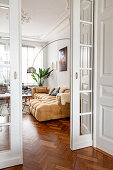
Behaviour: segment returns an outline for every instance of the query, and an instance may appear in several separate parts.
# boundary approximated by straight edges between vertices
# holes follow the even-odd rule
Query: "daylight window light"
[[[1,9],[9,9],[9,7],[5,6],[0,6]]]
[[[9,40],[9,37],[0,37],[1,40]]]

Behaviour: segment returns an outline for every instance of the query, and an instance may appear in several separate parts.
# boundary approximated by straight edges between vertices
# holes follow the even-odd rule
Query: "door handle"
[[[75,75],[75,79],[78,79],[78,73],[76,71]]]
[[[17,72],[14,72],[14,79],[17,79]]]

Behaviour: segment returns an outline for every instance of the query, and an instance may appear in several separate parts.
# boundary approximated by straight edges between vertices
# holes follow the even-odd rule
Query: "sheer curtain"
[[[27,74],[27,68],[32,66],[34,58],[35,58],[36,55],[41,48],[41,46],[37,47],[23,46],[22,49],[22,83],[31,85],[36,84],[36,83],[31,76],[31,74]],[[39,68],[43,68],[43,50],[37,57],[37,59],[36,59],[34,64],[33,67],[35,67],[38,73]]]

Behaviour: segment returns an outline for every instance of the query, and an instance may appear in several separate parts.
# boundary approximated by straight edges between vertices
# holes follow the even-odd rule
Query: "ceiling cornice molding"
[[[22,36],[22,40],[25,41],[31,41],[41,43],[39,42],[44,43],[43,41],[39,40],[36,38],[35,37],[33,38],[29,36]],[[6,33],[0,32],[0,37],[7,38],[11,39],[10,38],[10,37],[9,33]]]
[[[55,24],[47,34],[41,37],[41,39],[45,40],[46,39],[52,35],[50,34],[57,33],[57,30],[60,30],[58,29],[62,26],[60,25],[65,25],[65,22],[68,22],[69,24],[70,20],[70,12],[71,11],[67,10],[63,13],[62,17],[59,18]]]
[[[44,35],[30,36],[25,36],[24,34],[23,38],[26,39],[36,41],[43,41],[41,42],[45,41],[45,42],[52,38],[53,34],[65,34],[66,31],[70,29],[70,0],[65,0],[66,2],[65,10],[62,14],[58,19],[54,25],[53,25],[49,31],[49,32]]]
[[[71,27],[70,26],[70,0],[64,0],[66,1],[66,5],[65,10],[63,13],[58,19],[55,24],[54,24],[49,32],[41,37],[41,39],[46,40],[48,38],[50,38],[53,33],[55,34],[59,34],[57,33],[62,31],[63,24],[64,25],[65,28],[68,28],[66,27],[65,26],[67,26],[66,24],[64,23],[68,23],[69,24],[68,27]],[[63,31],[64,34],[67,29],[64,29],[63,28],[64,33]],[[60,27],[61,29],[59,32]]]
[[[65,23],[61,24],[61,27],[60,25],[59,30],[58,28],[56,33],[58,34],[62,34],[67,33],[67,30],[69,34],[70,32],[70,21],[69,20],[65,20]]]
[[[70,8],[70,0],[66,0],[66,5],[67,3],[66,9],[69,10]]]
[[[66,8],[61,17],[59,17],[59,18],[56,23],[55,23],[47,34],[41,36],[37,35],[39,36],[25,36],[24,34],[23,38],[25,39],[29,39],[33,40],[37,41],[35,40],[40,41],[48,41],[48,37],[50,40],[50,38],[53,34],[57,34],[62,32],[63,33],[67,32],[68,29],[69,31],[70,25],[70,12],[69,7],[67,11],[67,5]]]
[[[41,39],[42,41],[41,36],[37,35],[39,36],[31,36],[23,35],[22,38],[26,40],[27,39],[31,40],[29,39],[34,40],[41,41]]]
[[[45,38],[50,41],[53,39],[55,39],[53,38],[57,36],[58,37],[62,36],[66,34],[67,36],[67,34],[70,35],[70,24],[68,19],[66,20],[61,24],[60,23],[59,27],[56,28],[58,29],[56,29],[52,32],[51,33],[48,37]]]
[[[48,33],[42,36],[37,35],[39,36],[29,36],[23,35],[23,37],[22,35],[23,39],[27,40],[40,41],[49,41],[47,39],[49,38],[50,40],[51,35],[61,33],[62,32],[63,33],[67,32],[67,28],[68,30],[70,26],[70,15],[68,14],[66,15],[65,16],[65,17],[60,18],[58,22],[57,20],[57,22]]]
[[[53,38],[53,36],[61,34],[63,34],[67,33],[67,32],[70,28],[70,0],[65,0],[66,4],[65,2],[65,9],[63,13],[61,15],[56,22],[46,34],[42,35],[38,35],[34,36],[24,35],[22,36],[22,40],[33,41],[42,42],[46,42],[51,39]],[[6,38],[9,34],[2,33],[2,36],[6,36]]]

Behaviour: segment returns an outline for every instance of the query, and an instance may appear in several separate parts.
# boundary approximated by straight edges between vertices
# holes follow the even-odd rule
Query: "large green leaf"
[[[34,75],[34,73],[31,75],[33,79],[37,82],[39,81],[37,80],[45,79],[49,78],[51,74],[53,71],[54,70],[50,70],[51,68],[50,67],[46,69],[39,68],[39,73],[35,73]]]
[[[33,72],[32,75],[31,75],[33,79],[37,82],[38,82],[38,81],[35,75],[34,74]]]

